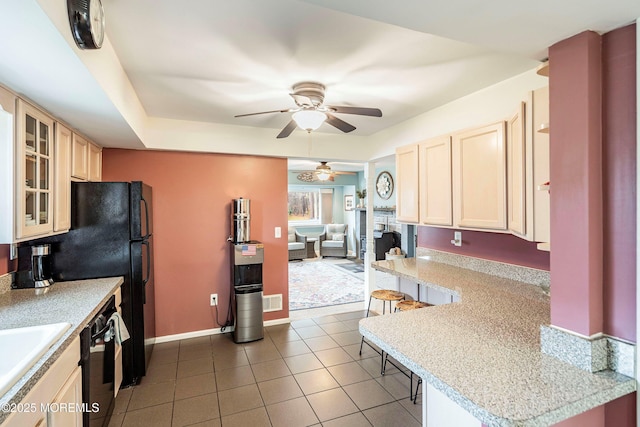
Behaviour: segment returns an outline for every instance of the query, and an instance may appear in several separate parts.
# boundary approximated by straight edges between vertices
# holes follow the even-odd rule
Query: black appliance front
[[[233,284],[236,286],[240,285],[259,284],[263,284],[263,279],[262,270],[263,264],[259,264],[233,265]]]
[[[123,386],[137,384],[145,374],[155,335],[155,305],[153,284],[152,237],[152,209],[151,188],[141,182],[72,182],[72,224],[69,233],[35,241],[51,243],[53,253],[51,270],[54,281],[76,280],[120,276],[124,276],[124,283],[121,288],[122,296],[122,316],[132,338],[123,343]]]
[[[108,426],[114,408],[115,354],[115,345],[113,340],[105,342],[105,335],[111,328],[110,316],[116,312],[115,297],[112,296],[106,304],[80,333],[81,349],[81,357],[80,364],[82,371],[82,400],[84,407],[90,409],[83,412],[83,426]]]

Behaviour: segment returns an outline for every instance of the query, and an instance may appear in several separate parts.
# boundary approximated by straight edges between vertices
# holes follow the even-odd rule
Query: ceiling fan
[[[296,175],[298,179],[305,182],[324,181],[334,181],[336,175],[355,175],[355,172],[333,171],[326,161],[321,161],[319,165],[312,171],[293,171],[300,174]]]
[[[380,109],[374,108],[354,107],[348,106],[335,106],[323,105],[324,98],[325,86],[319,83],[311,82],[301,82],[293,85],[293,93],[289,93],[297,106],[294,108],[236,115],[235,117],[243,117],[263,114],[276,113],[293,113],[290,121],[278,135],[277,138],[285,138],[289,136],[297,126],[309,132],[318,128],[325,121],[329,124],[346,133],[350,132],[356,129],[354,126],[333,115],[335,113],[361,115],[376,117],[382,117],[382,113]]]

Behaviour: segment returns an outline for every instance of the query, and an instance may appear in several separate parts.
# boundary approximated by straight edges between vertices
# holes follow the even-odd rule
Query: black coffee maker
[[[51,277],[51,259],[50,261],[51,248],[49,244],[32,246],[20,246],[18,249],[18,270],[16,274],[15,281],[12,285],[13,289],[32,288],[46,288],[50,286],[54,283]]]

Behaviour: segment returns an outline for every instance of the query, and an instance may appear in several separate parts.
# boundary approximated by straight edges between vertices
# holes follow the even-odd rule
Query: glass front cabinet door
[[[16,237],[20,239],[47,234],[53,232],[53,174],[54,162],[53,119],[34,107],[18,99],[16,115],[16,157],[17,161],[16,202]]]

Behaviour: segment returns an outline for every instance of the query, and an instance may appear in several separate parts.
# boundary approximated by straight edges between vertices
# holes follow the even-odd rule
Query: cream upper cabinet
[[[94,144],[89,143],[88,156],[88,161],[89,169],[88,180],[94,182],[98,182],[102,180],[102,148]]]
[[[74,133],[72,140],[72,160],[71,164],[72,168],[72,177],[73,177],[79,180],[87,180],[89,176],[89,142],[79,135]]]
[[[411,223],[419,223],[419,204],[418,200],[419,188],[418,182],[419,176],[419,158],[418,145],[415,144],[402,147],[396,149],[396,220],[400,222]]]
[[[14,243],[47,236],[56,233],[68,231],[70,224],[70,180],[69,176],[70,144],[70,133],[59,127],[60,132],[56,131],[54,119],[39,109],[20,99],[9,91],[0,87],[0,172],[1,176],[0,181],[0,204],[4,207],[0,211],[0,243]]]
[[[14,191],[17,185],[15,154],[14,121],[15,114],[16,96],[0,86],[0,243],[11,243],[15,242],[17,200]]]
[[[18,99],[16,113],[16,163],[17,180],[16,239],[22,239],[49,234],[53,231],[53,192],[54,150],[54,139],[53,134],[54,120],[46,114],[22,100]]]
[[[451,136],[444,136],[423,142],[418,145],[419,155],[419,212],[420,224],[429,225],[452,226],[452,186],[451,163]]]
[[[506,181],[505,126],[504,121],[495,124],[465,131],[454,134],[452,143],[453,157],[452,163],[453,185],[454,225],[459,227],[496,230],[506,230]]]
[[[72,177],[77,181],[101,181],[102,177],[102,148],[92,143],[78,134],[73,133],[72,144]]]
[[[55,162],[54,185],[55,190],[54,211],[54,231],[67,231],[70,229],[71,195],[71,157],[72,133],[68,128],[61,124],[56,122],[55,127]]]
[[[527,185],[526,174],[526,162],[525,129],[524,123],[525,113],[525,104],[521,103],[517,111],[507,122],[507,137],[506,141],[507,163],[507,215],[508,229],[515,235],[522,237],[526,237],[528,233],[527,224],[526,185]]]
[[[550,129],[549,122],[549,86],[532,91],[529,99],[531,123],[531,129],[527,131],[527,136],[531,141],[530,169],[532,174],[532,183],[531,187],[532,197],[533,232],[532,241],[550,243],[550,203],[549,184],[550,180],[549,133]],[[548,249],[548,245],[541,248]]]

